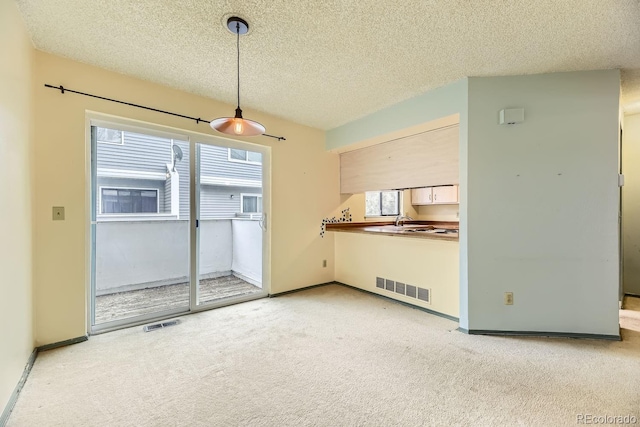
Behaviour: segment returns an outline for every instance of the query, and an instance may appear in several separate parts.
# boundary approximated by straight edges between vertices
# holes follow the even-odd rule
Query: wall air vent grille
[[[406,285],[406,296],[416,298],[417,294],[416,293],[416,287],[412,285]]]
[[[418,299],[419,299],[426,302],[430,302],[430,289],[418,288]]]
[[[383,289],[391,292],[420,300],[424,302],[431,303],[431,289],[427,288],[423,288],[401,282],[397,282],[393,280],[376,277],[376,288]]]
[[[393,292],[395,289],[395,282],[391,280],[387,279],[385,279],[385,286],[386,290],[391,291]]]

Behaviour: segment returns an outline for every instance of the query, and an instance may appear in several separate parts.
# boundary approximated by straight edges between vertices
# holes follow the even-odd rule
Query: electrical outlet
[[[513,292],[505,292],[504,297],[504,304],[507,305],[513,305],[514,301],[513,296]]]
[[[327,267],[327,260],[323,260],[322,263],[322,267],[325,268]]]

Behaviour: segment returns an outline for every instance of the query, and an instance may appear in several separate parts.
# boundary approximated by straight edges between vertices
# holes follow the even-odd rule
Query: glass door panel
[[[121,325],[189,310],[190,293],[189,276],[189,228],[190,222],[189,203],[190,193],[189,142],[153,135],[103,127],[92,127],[92,233],[94,246],[92,253],[92,329]]]
[[[204,144],[196,144],[197,155],[196,170],[196,202],[198,217],[197,247],[198,259],[198,278],[196,286],[196,300],[198,305],[228,301],[232,299],[258,297],[266,295],[262,285],[263,235],[263,225],[262,180],[263,172],[262,157],[260,153],[244,150]]]

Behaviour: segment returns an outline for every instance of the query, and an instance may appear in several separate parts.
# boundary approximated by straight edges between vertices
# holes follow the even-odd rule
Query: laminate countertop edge
[[[406,221],[404,226],[398,227],[391,223],[385,222],[360,222],[340,223],[326,224],[326,231],[354,233],[406,238],[411,238],[435,240],[454,241],[459,241],[459,237],[458,233],[453,234],[445,233],[412,232],[407,230],[429,226],[437,228],[452,229],[458,230],[459,222],[418,221]]]

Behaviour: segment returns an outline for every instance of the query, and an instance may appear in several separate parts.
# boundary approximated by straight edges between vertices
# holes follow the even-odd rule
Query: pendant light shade
[[[263,125],[257,122],[243,118],[240,106],[240,73],[239,68],[240,64],[239,41],[239,36],[248,33],[248,23],[240,17],[230,17],[227,21],[227,26],[231,32],[235,33],[237,38],[237,95],[238,103],[234,117],[224,117],[215,119],[210,122],[210,126],[217,131],[225,134],[241,136],[254,136],[263,134],[267,131]]]
[[[236,117],[229,117],[217,118],[210,122],[210,125],[213,129],[225,134],[245,136],[254,136],[264,134],[266,130],[264,126],[257,122],[242,118],[242,109],[236,108]]]

